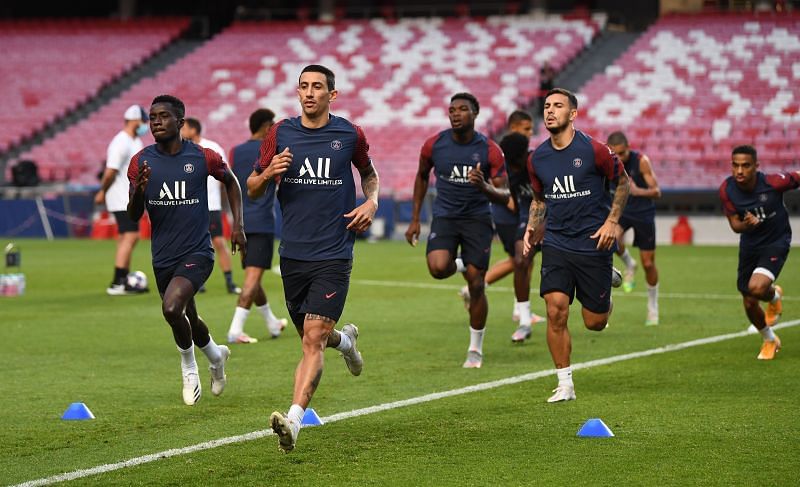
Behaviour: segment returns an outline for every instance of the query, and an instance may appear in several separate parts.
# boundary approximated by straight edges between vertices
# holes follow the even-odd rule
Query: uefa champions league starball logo
[[[577,168],[581,167],[582,165],[582,160],[579,158],[575,158],[572,162],[574,167]]]
[[[183,169],[185,173],[190,174],[194,172],[194,165],[190,163],[188,163],[184,165]]]
[[[333,140],[330,145],[333,150],[341,150],[343,145],[341,141],[339,140]]]

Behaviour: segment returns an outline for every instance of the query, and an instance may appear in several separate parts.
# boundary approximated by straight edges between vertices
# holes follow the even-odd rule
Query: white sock
[[[572,374],[571,365],[564,368],[556,369],[558,380],[559,386],[564,385],[568,385],[574,387],[572,379]]]
[[[532,318],[530,308],[530,301],[523,302],[518,302],[514,304],[519,315],[519,324],[522,326],[531,326]]]
[[[771,327],[767,326],[760,330],[759,331],[765,341],[775,341],[775,335]]]
[[[635,260],[632,258],[627,248],[626,248],[621,256],[620,256],[623,261],[628,268],[634,267],[636,264]]]
[[[288,412],[287,416],[290,421],[296,422],[296,424],[300,425],[305,412],[304,408],[296,404],[292,404]]]
[[[349,351],[352,347],[352,343],[348,335],[344,334],[337,330],[340,336],[340,343],[334,348],[339,351],[344,352]]]
[[[774,295],[770,302],[773,303],[773,304],[778,302],[781,298],[781,296],[777,288],[777,286],[774,291]]]
[[[648,312],[658,315],[658,282],[653,287],[648,284],[647,288],[648,292]]]
[[[222,358],[221,351],[218,345],[214,342],[213,338],[209,334],[209,343],[205,346],[200,349],[206,356],[210,363],[215,364],[219,362]]]
[[[261,306],[255,306],[261,313],[267,323],[272,323],[278,321],[278,318],[274,315],[268,302]]]
[[[462,273],[466,271],[466,268],[464,263],[461,257],[457,257],[455,260],[456,268],[457,272]]]
[[[248,309],[237,306],[234,313],[229,329],[228,334],[228,339],[233,340],[237,337],[243,333],[243,328],[249,314],[250,310]]]
[[[188,350],[184,350],[177,346],[179,352],[181,356],[181,367],[183,374],[191,372],[198,373],[198,369],[195,357],[194,350],[194,346],[190,346]]]
[[[485,329],[477,330],[470,327],[470,342],[469,351],[477,351],[482,353],[482,347]]]

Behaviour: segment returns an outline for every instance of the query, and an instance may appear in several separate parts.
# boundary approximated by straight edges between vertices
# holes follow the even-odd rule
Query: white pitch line
[[[453,291],[457,291],[461,289],[463,285],[442,284],[407,281],[390,281],[358,279],[353,279],[350,284],[357,284],[369,286],[376,286],[398,288],[406,288],[429,289]],[[659,291],[659,298],[672,299],[692,299],[715,300],[742,300],[741,294],[692,293],[672,293]],[[487,292],[513,292],[513,287],[491,285],[485,288]],[[617,292],[615,296],[647,297],[647,292],[634,292],[622,294],[621,292]],[[785,301],[800,301],[800,296],[785,296],[781,299]],[[538,295],[539,288],[531,288],[531,293]]]
[[[213,440],[181,448],[172,449],[127,460],[98,466],[25,482],[10,487],[27,487],[42,486],[82,478],[144,464],[164,459],[232,444],[241,443],[273,435],[272,430],[258,430],[250,433]],[[335,414],[321,418],[324,424],[437,400],[534,380],[556,374],[555,369],[547,369],[531,373],[520,375],[460,388],[377,405]],[[573,364],[573,370],[581,370],[654,355],[677,351],[703,345],[710,344],[746,336],[753,334],[748,329],[739,332],[703,338],[642,351],[624,354]],[[800,318],[777,325],[772,329],[788,328],[800,324]]]

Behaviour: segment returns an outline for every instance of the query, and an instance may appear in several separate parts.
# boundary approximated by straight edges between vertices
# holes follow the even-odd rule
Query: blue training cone
[[[94,415],[84,403],[77,402],[70,404],[70,405],[62,415],[61,419],[66,420],[78,420],[95,419]]]
[[[577,433],[577,436],[582,437],[614,437],[615,435],[601,419],[597,418],[593,418],[586,421],[586,422]]]
[[[313,408],[307,408],[301,421],[301,426],[312,426],[321,425],[324,424]]]

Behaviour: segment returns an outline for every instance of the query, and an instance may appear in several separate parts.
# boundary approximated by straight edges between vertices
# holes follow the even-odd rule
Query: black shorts
[[[656,245],[656,234],[655,219],[635,219],[623,216],[618,221],[624,232],[633,227],[634,233],[633,246],[637,247],[641,250],[651,251],[655,249]]]
[[[246,248],[246,255],[241,268],[252,267],[257,267],[263,269],[270,269],[273,255],[274,243],[274,234],[270,233],[254,233],[252,234],[246,234],[247,241]]]
[[[612,274],[612,254],[607,255],[588,255],[560,250],[551,246],[546,246],[542,248],[540,296],[555,291],[563,292],[569,296],[571,305],[576,295],[584,308],[595,313],[607,313],[610,308],[611,278]]]
[[[127,211],[120,211],[116,212],[113,212],[116,221],[119,234],[139,231],[139,226],[138,222],[134,222],[128,215]]]
[[[171,280],[175,277],[183,277],[189,280],[192,284],[196,293],[206,281],[212,272],[214,265],[214,260],[202,254],[193,254],[188,256],[176,265],[172,267],[162,268],[154,268],[154,273],[160,295],[163,296]]]
[[[311,262],[312,261],[301,261],[281,257],[280,264],[282,278],[287,309],[296,328],[302,330],[305,314],[315,314],[326,317],[338,322],[343,311],[349,287],[349,283],[353,260],[341,259]]]
[[[749,281],[755,269],[760,268],[772,274],[773,281],[777,279],[784,265],[789,253],[790,247],[782,245],[764,247],[753,250],[745,250],[740,248],[739,255],[739,259],[737,285],[738,290],[743,294],[749,294]]]
[[[212,238],[223,236],[223,230],[222,215],[221,211],[209,211],[209,230]]]
[[[515,253],[515,246],[517,226],[516,224],[499,224],[495,223],[495,230],[502,244],[505,251],[509,256],[513,257]]]
[[[491,218],[487,217],[483,218],[462,219],[458,218],[434,217],[428,239],[426,253],[436,250],[448,250],[454,258],[459,256],[458,252],[459,246],[461,251],[460,255],[465,265],[470,264],[482,270],[488,269],[493,233]]]

